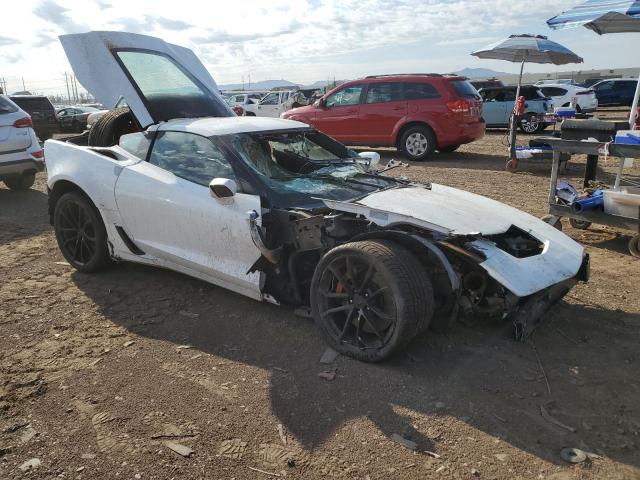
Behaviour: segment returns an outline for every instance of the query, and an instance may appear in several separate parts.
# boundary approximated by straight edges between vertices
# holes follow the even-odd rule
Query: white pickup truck
[[[284,112],[294,107],[300,106],[308,104],[306,97],[300,92],[296,90],[284,90],[280,91],[273,91],[264,96],[258,103],[243,105],[244,115],[249,116],[258,116],[278,118]]]

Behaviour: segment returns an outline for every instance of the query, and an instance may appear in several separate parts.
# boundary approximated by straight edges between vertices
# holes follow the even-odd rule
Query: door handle
[[[356,110],[348,110],[344,112],[347,114],[355,114],[356,112]]]
[[[398,106],[399,107],[394,107],[393,110],[396,111],[400,111],[404,110],[404,107]]]

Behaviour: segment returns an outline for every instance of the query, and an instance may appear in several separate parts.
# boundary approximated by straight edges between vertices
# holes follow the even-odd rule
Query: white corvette
[[[513,322],[517,338],[524,338],[538,319],[578,281],[588,279],[588,258],[581,246],[556,229],[526,213],[478,195],[436,184],[418,184],[384,175],[343,145],[299,122],[259,117],[236,117],[218,94],[214,81],[191,51],[151,37],[119,32],[93,32],[60,37],[77,78],[100,101],[111,107],[124,100],[129,108],[112,111],[99,120],[89,133],[70,142],[46,141],[50,217],[63,255],[78,271],[93,272],[116,260],[155,265],[182,272],[256,299],[308,307],[329,344],[338,351],[366,361],[380,361],[426,329],[445,330],[458,315],[491,315]]]

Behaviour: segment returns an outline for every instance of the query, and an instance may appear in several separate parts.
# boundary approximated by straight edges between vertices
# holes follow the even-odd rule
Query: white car
[[[303,106],[308,104],[306,97],[296,90],[284,90],[280,91],[273,91],[267,94],[258,102],[254,104],[248,104],[243,106],[245,116],[258,116],[278,118],[286,111],[299,106]]]
[[[548,80],[541,80],[536,82],[535,84],[536,86],[549,85],[576,85],[576,82],[572,79],[550,79]]]
[[[555,228],[526,213],[484,197],[438,184],[420,184],[379,174],[376,154],[360,155],[303,123],[281,119],[235,116],[218,94],[215,83],[192,52],[155,38],[119,32],[92,32],[61,36],[61,41],[78,80],[104,105],[113,105],[124,96],[139,127],[133,134],[129,122],[119,134],[112,128],[102,144],[83,146],[52,140],[45,142],[48,168],[49,210],[59,246],[68,262],[83,273],[104,268],[113,260],[159,266],[181,272],[260,301],[307,306],[328,343],[339,352],[366,361],[380,361],[428,328],[446,329],[458,314],[492,316],[514,323],[516,336],[524,339],[545,311],[588,275],[588,258],[583,247]],[[114,125],[130,112],[113,115]]]
[[[263,92],[248,92],[246,93],[235,93],[230,95],[227,102],[231,107],[235,106],[239,106],[243,107],[246,105],[258,103],[264,96],[266,94]]]
[[[5,95],[0,95],[0,179],[9,188],[15,190],[27,189],[34,184],[36,172],[44,170],[44,153],[33,130],[31,117]]]
[[[574,99],[576,103],[576,111],[580,113],[591,113],[596,111],[598,106],[598,101],[594,90],[575,85],[561,84],[545,84],[539,87],[545,96],[551,98],[554,107],[569,107]]]

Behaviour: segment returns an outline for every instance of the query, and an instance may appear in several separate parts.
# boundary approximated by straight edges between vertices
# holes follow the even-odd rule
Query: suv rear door
[[[368,84],[364,98],[359,108],[356,131],[359,143],[386,144],[393,144],[395,127],[407,114],[407,101],[404,90],[404,84],[399,82],[375,82]]]
[[[365,88],[365,84],[351,84],[336,91],[327,96],[325,102],[320,104],[315,116],[314,125],[317,129],[343,143],[358,143],[361,134],[361,130],[358,123],[358,118],[361,99],[364,94]]]
[[[216,84],[204,66],[190,49],[167,43],[158,38],[131,33],[96,31],[80,34],[63,35],[59,37],[69,61],[77,77],[85,88],[100,102],[109,107],[114,107],[123,96],[142,127],[174,118],[183,118],[236,116],[220,95]]]

